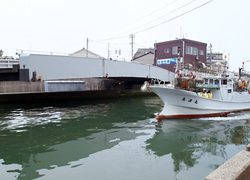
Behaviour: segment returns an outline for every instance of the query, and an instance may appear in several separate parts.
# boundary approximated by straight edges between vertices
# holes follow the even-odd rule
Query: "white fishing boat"
[[[158,79],[157,83],[146,83],[142,86],[142,90],[146,88],[151,91],[158,95],[164,103],[164,107],[162,111],[157,115],[157,119],[174,118],[193,118],[210,117],[223,116],[233,112],[237,112],[246,110],[250,110],[250,90],[248,90],[249,80],[247,76],[243,77],[243,67],[239,71],[239,75],[225,71],[221,74],[201,73],[196,73],[198,74],[187,72],[190,73],[181,77],[179,73],[177,77],[176,77],[174,85],[161,83]],[[203,90],[210,91],[212,96],[208,97],[206,93],[201,97],[198,90]]]

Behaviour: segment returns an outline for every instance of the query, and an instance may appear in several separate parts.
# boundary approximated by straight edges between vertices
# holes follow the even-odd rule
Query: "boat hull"
[[[228,114],[232,112],[237,112],[250,109],[250,96],[247,92],[246,94],[242,93],[241,92],[242,96],[245,96],[245,101],[225,101],[208,98],[197,96],[195,92],[188,91],[179,89],[167,88],[163,86],[150,86],[149,89],[158,95],[164,103],[164,107],[161,113],[160,112],[156,119],[175,118],[191,118],[212,117],[223,116]]]

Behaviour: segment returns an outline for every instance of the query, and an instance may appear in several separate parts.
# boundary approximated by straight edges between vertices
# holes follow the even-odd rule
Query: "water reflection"
[[[184,119],[156,121],[154,113],[161,111],[163,105],[160,99],[156,97],[140,98],[60,104],[12,105],[0,107],[0,173],[2,179],[33,179],[37,178],[52,179],[60,174],[62,180],[68,176],[74,179],[83,179],[83,174],[86,179],[166,179],[167,176],[171,179],[202,179],[220,165],[237,153],[249,143],[249,125],[250,113],[239,113],[228,117],[193,120]]]
[[[147,148],[152,150],[156,156],[162,156],[170,154],[173,160],[174,167],[174,171],[178,173],[180,171],[184,168],[188,169],[195,166],[195,164],[199,163],[198,159],[205,155],[208,155],[221,157],[226,160],[226,159],[230,159],[227,156],[226,146],[230,144],[235,144],[236,146],[240,144],[249,144],[249,119],[238,121],[233,120],[229,117],[225,118],[211,118],[210,121],[204,120],[189,120],[185,119],[177,120],[167,120],[159,121],[157,125],[156,124],[157,131],[152,138],[147,140]],[[212,167],[217,168],[220,164],[213,164]]]
[[[0,129],[0,159],[3,159],[2,164],[6,165],[11,164],[18,164],[22,165],[22,169],[9,169],[8,172],[14,172],[19,173],[18,179],[33,179],[42,176],[36,171],[39,169],[51,169],[62,166],[68,165],[69,162],[78,160],[89,156],[89,155],[102,150],[110,148],[122,141],[133,139],[143,133],[135,133],[136,129],[141,128],[141,124],[137,123],[138,119],[146,119],[154,116],[150,110],[157,108],[150,105],[151,104],[159,103],[159,98],[141,99],[134,98],[128,101],[124,100],[118,100],[100,101],[83,104],[82,103],[66,104],[68,105],[57,104],[52,106],[44,105],[36,105],[32,108],[28,106],[21,108],[14,108],[9,105],[9,109],[5,107],[0,109],[1,114]]]

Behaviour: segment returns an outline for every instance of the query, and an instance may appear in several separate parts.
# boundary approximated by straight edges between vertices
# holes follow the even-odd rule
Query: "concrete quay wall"
[[[9,93],[26,92],[43,92],[44,90],[44,82],[32,82],[14,81],[0,81],[0,93]]]
[[[249,180],[250,178],[250,152],[248,151],[241,151],[230,159],[225,163],[218,168],[204,179],[205,180]]]
[[[120,94],[121,93],[117,90],[96,90],[92,91],[71,91],[51,92],[33,92],[13,93],[0,93],[0,104],[3,103],[30,103],[51,102],[57,102],[64,101],[68,102],[69,100],[72,101],[90,100],[97,99],[103,99],[118,98]]]
[[[128,90],[124,89],[124,87],[120,86],[116,86],[113,84],[117,84],[117,81],[111,79],[101,78],[83,78],[81,79],[61,79],[55,81],[85,81],[85,90],[79,91],[61,91],[45,92],[44,87],[44,81],[31,82],[15,81],[0,81],[0,103],[12,103],[16,102],[19,103],[46,102],[63,101],[73,100],[77,101],[82,100],[102,99],[113,98],[125,97],[144,96],[150,96],[155,94],[151,92],[140,92],[140,85],[133,85],[132,89]]]
[[[44,82],[42,81],[33,82],[17,81],[0,81],[0,93],[7,93],[34,92],[44,92]],[[102,78],[79,78],[77,79],[59,79],[58,81],[62,80],[63,81],[74,81],[76,80],[81,81],[85,81],[85,89],[86,91],[93,90],[101,90],[110,89],[112,85],[113,81],[114,80],[110,80]]]

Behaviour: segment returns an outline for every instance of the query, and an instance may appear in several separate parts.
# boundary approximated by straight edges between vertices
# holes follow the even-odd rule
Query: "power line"
[[[114,37],[114,38],[122,36],[125,34],[131,33],[130,32],[140,28],[151,23],[160,19],[178,10],[179,10],[184,7],[196,1],[197,0],[194,0],[190,2],[172,11],[168,13],[153,20],[148,22],[148,23],[145,24],[137,27],[131,30],[121,34],[121,35]]]
[[[191,12],[199,8],[204,6],[213,1],[214,0],[211,0],[205,3],[190,10],[186,12],[175,17],[161,23],[154,26],[152,26],[148,28],[134,33],[135,34],[137,34],[148,30],[156,27],[171,21],[178,18]]]
[[[129,24],[120,28],[112,33],[113,34],[119,30],[124,28],[130,26],[130,25],[142,20],[143,19],[157,12],[158,12],[163,9],[169,6],[179,0],[176,0],[168,4],[157,10],[152,12],[145,16]]]
[[[108,45],[106,44],[115,45],[126,45],[129,43],[125,43],[113,42],[114,43],[100,41],[90,40],[89,38],[89,41],[95,44],[101,44]]]
[[[138,47],[149,47],[149,46],[142,43],[135,43],[134,45]],[[154,41],[149,42],[151,43],[151,47],[152,45],[153,47]]]
[[[191,12],[199,8],[204,6],[213,1],[214,0],[211,0],[207,2],[192,9],[179,15],[172,18],[168,20],[158,24],[142,30],[140,31],[135,32],[132,34],[137,34],[148,30],[159,26],[166,23],[174,20]],[[127,33],[126,35],[122,35],[120,36],[107,39],[102,40],[104,41],[116,39],[122,38],[128,36]]]

